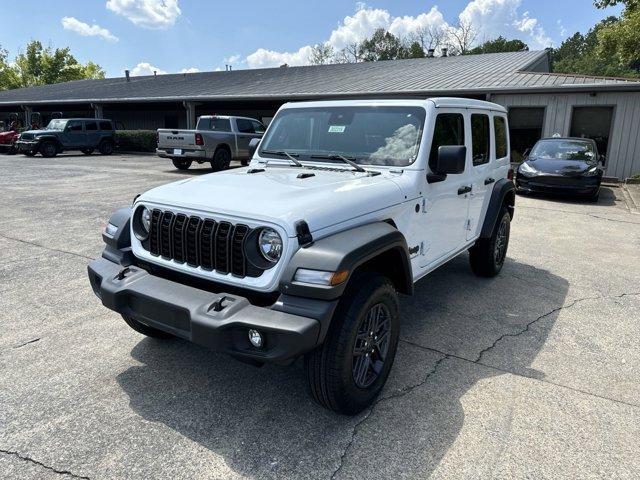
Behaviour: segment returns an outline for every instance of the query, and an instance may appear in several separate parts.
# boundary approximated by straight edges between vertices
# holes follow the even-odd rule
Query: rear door
[[[468,195],[470,159],[470,142],[467,123],[468,115],[465,110],[443,109],[438,108],[433,132],[433,138],[429,158],[429,170],[434,174],[439,146],[452,145],[467,145],[467,160],[464,173],[458,174],[450,174],[442,181],[434,183],[427,183],[425,174],[425,196],[422,209],[422,227],[424,240],[421,246],[421,267],[428,267],[436,265],[448,255],[462,248],[465,242],[465,230],[468,213]]]
[[[86,142],[85,145],[92,147],[96,147],[100,139],[99,125],[97,121],[87,120],[85,123]]]
[[[487,192],[491,192],[495,178],[493,171],[495,162],[492,143],[491,112],[482,110],[470,110],[471,146],[471,167],[469,173],[469,184],[471,188],[469,195],[469,208],[468,221],[465,228],[465,236],[468,241],[475,238],[479,229],[483,211],[485,210],[488,197]]]

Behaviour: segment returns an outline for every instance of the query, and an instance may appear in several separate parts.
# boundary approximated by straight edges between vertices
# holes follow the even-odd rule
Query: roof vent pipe
[[[429,50],[428,48],[427,58],[434,58],[435,54],[435,49],[431,48]]]
[[[155,78],[157,75],[157,71],[155,70],[153,72]]]
[[[448,55],[448,48],[442,48],[441,51],[441,56],[443,57],[447,57]]]
[[[127,70],[125,70],[125,74],[126,80],[128,83],[130,80],[130,72],[127,68]]]

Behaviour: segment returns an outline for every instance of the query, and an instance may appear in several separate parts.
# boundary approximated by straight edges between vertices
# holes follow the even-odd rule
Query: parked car
[[[263,124],[257,120],[251,118],[231,116],[200,116],[195,130],[158,129],[158,138],[157,155],[164,158],[170,158],[176,168],[183,170],[188,169],[194,161],[200,164],[210,162],[214,172],[228,168],[232,159],[240,160],[242,165],[246,165],[250,159],[249,150],[249,142],[255,138],[261,138],[265,130]]]
[[[546,138],[538,141],[518,167],[515,180],[517,191],[527,193],[532,192],[577,195],[593,201],[598,201],[603,172],[604,157],[598,154],[597,146],[594,140],[586,138]]]
[[[7,131],[0,132],[0,151],[8,154],[12,154],[16,153],[16,148],[15,143],[18,138],[20,134],[17,130],[9,130]]]
[[[502,106],[477,100],[439,98],[426,100],[360,100],[293,103],[281,106],[248,167],[215,173],[158,187],[136,197],[132,206],[117,211],[110,219],[103,236],[106,245],[102,257],[92,261],[87,269],[92,288],[105,306],[121,314],[128,326],[145,335],[158,338],[180,337],[255,364],[270,362],[287,364],[302,356],[310,390],[318,404],[338,412],[352,415],[371,405],[387,380],[399,341],[402,296],[414,293],[414,283],[457,255],[468,251],[472,271],[483,278],[498,275],[505,261],[516,195],[510,173],[507,113]]]
[[[90,156],[96,149],[103,155],[109,155],[114,152],[115,145],[113,124],[110,120],[102,119],[76,118],[72,119],[52,119],[46,128],[41,130],[29,130],[22,133],[16,142],[16,146],[20,152],[30,156],[40,153],[45,157],[52,157],[65,151],[76,150]]]

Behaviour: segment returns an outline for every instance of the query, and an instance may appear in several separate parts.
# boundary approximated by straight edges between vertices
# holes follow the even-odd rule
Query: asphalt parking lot
[[[126,478],[550,478],[640,478],[640,219],[622,188],[605,188],[597,205],[566,200],[518,197],[508,258],[501,276],[487,281],[472,276],[465,253],[419,282],[414,297],[402,299],[402,339],[389,383],[375,407],[354,418],[338,416],[315,405],[306,393],[301,366],[255,368],[179,340],[156,341],[133,332],[116,314],[105,309],[91,291],[86,275],[87,262],[102,252],[101,231],[110,213],[150,187],[211,171],[203,167],[180,173],[166,161],[152,157],[67,156],[52,159],[0,156],[0,300],[0,477],[26,479],[80,478],[101,479]]]

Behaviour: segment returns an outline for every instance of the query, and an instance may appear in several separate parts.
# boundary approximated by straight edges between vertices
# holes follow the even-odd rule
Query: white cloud
[[[470,0],[459,15],[459,21],[466,23],[471,23],[477,31],[477,42],[493,39],[500,35],[509,38],[520,38],[533,48],[542,48],[550,46],[553,42],[539,23],[538,19],[531,16],[529,12],[519,13],[522,0]],[[437,6],[432,7],[429,11],[413,16],[394,17],[385,9],[367,7],[365,3],[358,3],[356,12],[352,15],[345,17],[342,21],[329,35],[327,42],[337,52],[372,35],[376,29],[383,28],[400,37],[407,37],[421,29],[438,28],[446,31],[452,28],[446,21]],[[309,64],[312,46],[306,45],[293,52],[282,52],[261,48],[247,56],[246,63],[249,68],[275,67],[286,63],[293,66]]]
[[[200,72],[200,69],[199,69],[195,67],[191,67],[189,68],[185,68],[181,69],[179,73],[195,73]]]
[[[147,62],[139,62],[131,71],[131,75],[134,76],[153,75],[155,71],[155,73],[159,75],[168,73],[167,72],[154,66]]]
[[[106,4],[106,8],[111,11],[126,18],[136,25],[141,27],[153,29],[160,29],[169,27],[175,24],[177,18],[182,14],[178,4],[178,0],[108,0]]]
[[[232,55],[227,58],[224,58],[225,65],[226,64],[233,64],[242,63],[241,56],[240,54],[234,54],[236,55]]]
[[[260,48],[253,53],[247,56],[246,61],[249,68],[262,68],[277,67],[287,63],[290,66],[297,66],[309,64],[309,60],[311,55],[312,50],[312,46],[304,46],[296,52],[279,52]]]
[[[115,36],[107,29],[103,28],[96,24],[90,25],[79,20],[74,17],[63,17],[61,20],[62,27],[66,30],[72,31],[82,36],[95,36],[111,42],[117,42],[119,39]]]

